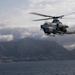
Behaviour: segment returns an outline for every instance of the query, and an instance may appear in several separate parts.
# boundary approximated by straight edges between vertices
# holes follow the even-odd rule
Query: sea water
[[[66,61],[37,61],[33,62],[29,61],[23,62],[18,62],[4,63],[0,63],[0,75],[75,75],[75,61],[73,60],[70,60]]]

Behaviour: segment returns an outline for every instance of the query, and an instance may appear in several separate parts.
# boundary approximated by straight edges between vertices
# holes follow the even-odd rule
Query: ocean
[[[33,61],[35,62],[30,61],[22,62],[18,62],[4,63],[0,63],[0,75],[75,75],[75,60],[69,60],[67,61]]]

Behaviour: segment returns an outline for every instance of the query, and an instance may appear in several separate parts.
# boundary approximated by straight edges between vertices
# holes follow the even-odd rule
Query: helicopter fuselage
[[[57,24],[59,23],[46,23],[48,22],[44,23],[45,24],[41,25],[41,28],[44,32],[45,33],[48,35],[52,33],[53,34],[60,33],[58,34],[63,34],[67,32],[67,30],[68,26],[64,25],[61,23]]]

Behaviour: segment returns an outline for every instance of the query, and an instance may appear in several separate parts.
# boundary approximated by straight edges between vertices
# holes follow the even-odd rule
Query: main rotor
[[[32,21],[39,21],[52,19],[54,20],[59,19],[63,19],[64,16],[67,16],[75,13],[75,12],[64,15],[58,16],[51,16],[38,13],[34,12],[29,13],[32,14],[40,16],[46,17],[48,18],[41,19],[37,19]]]

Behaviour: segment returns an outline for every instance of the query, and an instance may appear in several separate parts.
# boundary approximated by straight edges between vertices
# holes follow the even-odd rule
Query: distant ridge
[[[0,45],[0,55],[1,57],[5,56],[6,57],[19,58],[17,59],[22,58],[25,60],[31,60],[29,61],[33,60],[35,61],[36,60],[65,60],[72,59],[71,54],[71,52],[66,49],[57,43],[58,42],[47,40],[45,38],[45,40],[30,38],[29,37],[27,38],[21,39],[16,41],[6,42],[1,42]]]

